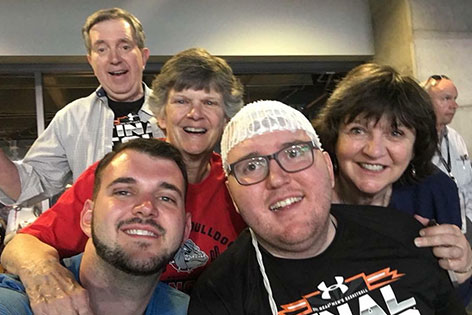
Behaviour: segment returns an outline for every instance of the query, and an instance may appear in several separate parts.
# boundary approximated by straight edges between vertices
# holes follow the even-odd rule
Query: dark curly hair
[[[431,174],[435,170],[431,160],[437,147],[438,137],[435,126],[436,119],[430,98],[421,86],[411,77],[400,75],[396,70],[389,66],[372,63],[367,63],[354,68],[342,79],[313,123],[323,146],[330,155],[334,163],[337,164],[335,151],[339,130],[342,124],[352,123],[360,114],[364,118],[378,120],[384,115],[390,120],[395,130],[399,123],[416,132],[416,136],[413,150],[414,156],[408,168],[399,179],[399,183],[413,183]]]

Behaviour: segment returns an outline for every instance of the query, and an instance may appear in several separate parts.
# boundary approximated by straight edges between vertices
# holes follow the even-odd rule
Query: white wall
[[[472,150],[472,61],[472,0],[451,0],[447,1],[437,0],[410,0],[411,5],[414,45],[414,51],[416,63],[416,77],[422,81],[426,79],[432,74],[444,74],[448,76],[455,82],[459,93],[458,102],[460,106],[451,124],[464,138],[470,154]]]
[[[117,6],[127,9],[136,15],[142,22],[147,36],[147,43],[152,55],[171,55],[186,48],[200,46],[217,55],[276,55],[280,56],[309,55],[373,55],[374,51],[373,44],[370,13],[367,0],[172,0],[145,0],[141,1],[107,0],[15,0],[0,0],[0,56],[19,56],[82,55],[86,52],[83,47],[80,31],[86,17],[97,9]]]

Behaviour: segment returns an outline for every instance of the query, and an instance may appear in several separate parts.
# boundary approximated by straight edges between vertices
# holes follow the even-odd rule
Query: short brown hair
[[[166,159],[175,162],[181,171],[184,181],[184,194],[186,193],[186,189],[188,182],[186,167],[181,154],[173,145],[162,140],[154,139],[137,138],[129,141],[118,146],[117,149],[105,155],[99,162],[95,171],[95,176],[93,194],[93,200],[95,200],[100,189],[102,174],[104,170],[113,160],[118,154],[126,150],[130,150],[146,154],[152,157],[156,157]]]
[[[206,92],[212,89],[222,94],[224,103],[224,110],[226,117],[231,118],[240,110],[243,105],[243,87],[239,80],[235,77],[231,68],[224,59],[209,54],[206,50],[199,48],[191,48],[175,55],[166,62],[163,66],[160,73],[154,79],[152,83],[152,93],[150,97],[150,104],[156,117],[164,117],[165,113],[164,109],[168,96],[169,92],[172,88],[177,91],[192,88],[198,90],[205,89]]]
[[[95,12],[87,18],[85,23],[82,29],[82,34],[84,42],[88,55],[91,51],[90,33],[90,29],[95,25],[101,22],[109,20],[122,19],[129,23],[133,30],[133,37],[136,42],[137,46],[141,49],[145,47],[145,36],[141,22],[132,14],[124,9],[118,8],[111,8],[107,9],[102,9]]]

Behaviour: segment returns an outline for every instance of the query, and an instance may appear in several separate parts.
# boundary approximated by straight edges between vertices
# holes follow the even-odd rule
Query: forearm
[[[8,272],[19,275],[22,280],[27,277],[27,274],[34,272],[34,269],[52,263],[59,264],[59,257],[57,251],[52,247],[42,242],[34,236],[27,234],[17,234],[6,246],[3,251],[1,258],[1,264]]]
[[[18,171],[14,164],[6,155],[1,149],[0,152],[0,174],[3,174],[0,177],[0,189],[9,197],[14,200],[17,200],[20,195],[21,191],[21,183]]]
[[[33,313],[38,314],[92,314],[89,304],[88,292],[78,284],[73,274],[66,268],[60,264],[58,255],[56,250],[50,246],[42,242],[34,236],[26,234],[17,234],[7,245],[2,255],[1,262],[9,272],[19,275],[20,279],[25,287]]]

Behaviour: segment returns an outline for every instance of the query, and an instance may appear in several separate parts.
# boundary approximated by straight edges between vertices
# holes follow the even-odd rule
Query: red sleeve
[[[57,249],[61,258],[73,256],[83,251],[88,238],[82,231],[80,225],[80,215],[85,201],[92,198],[94,179],[94,173],[98,163],[95,163],[85,170],[76,181],[73,186],[66,190],[53,206],[42,214],[30,225],[19,231],[19,233],[25,233],[35,236],[43,242],[48,244]]]

